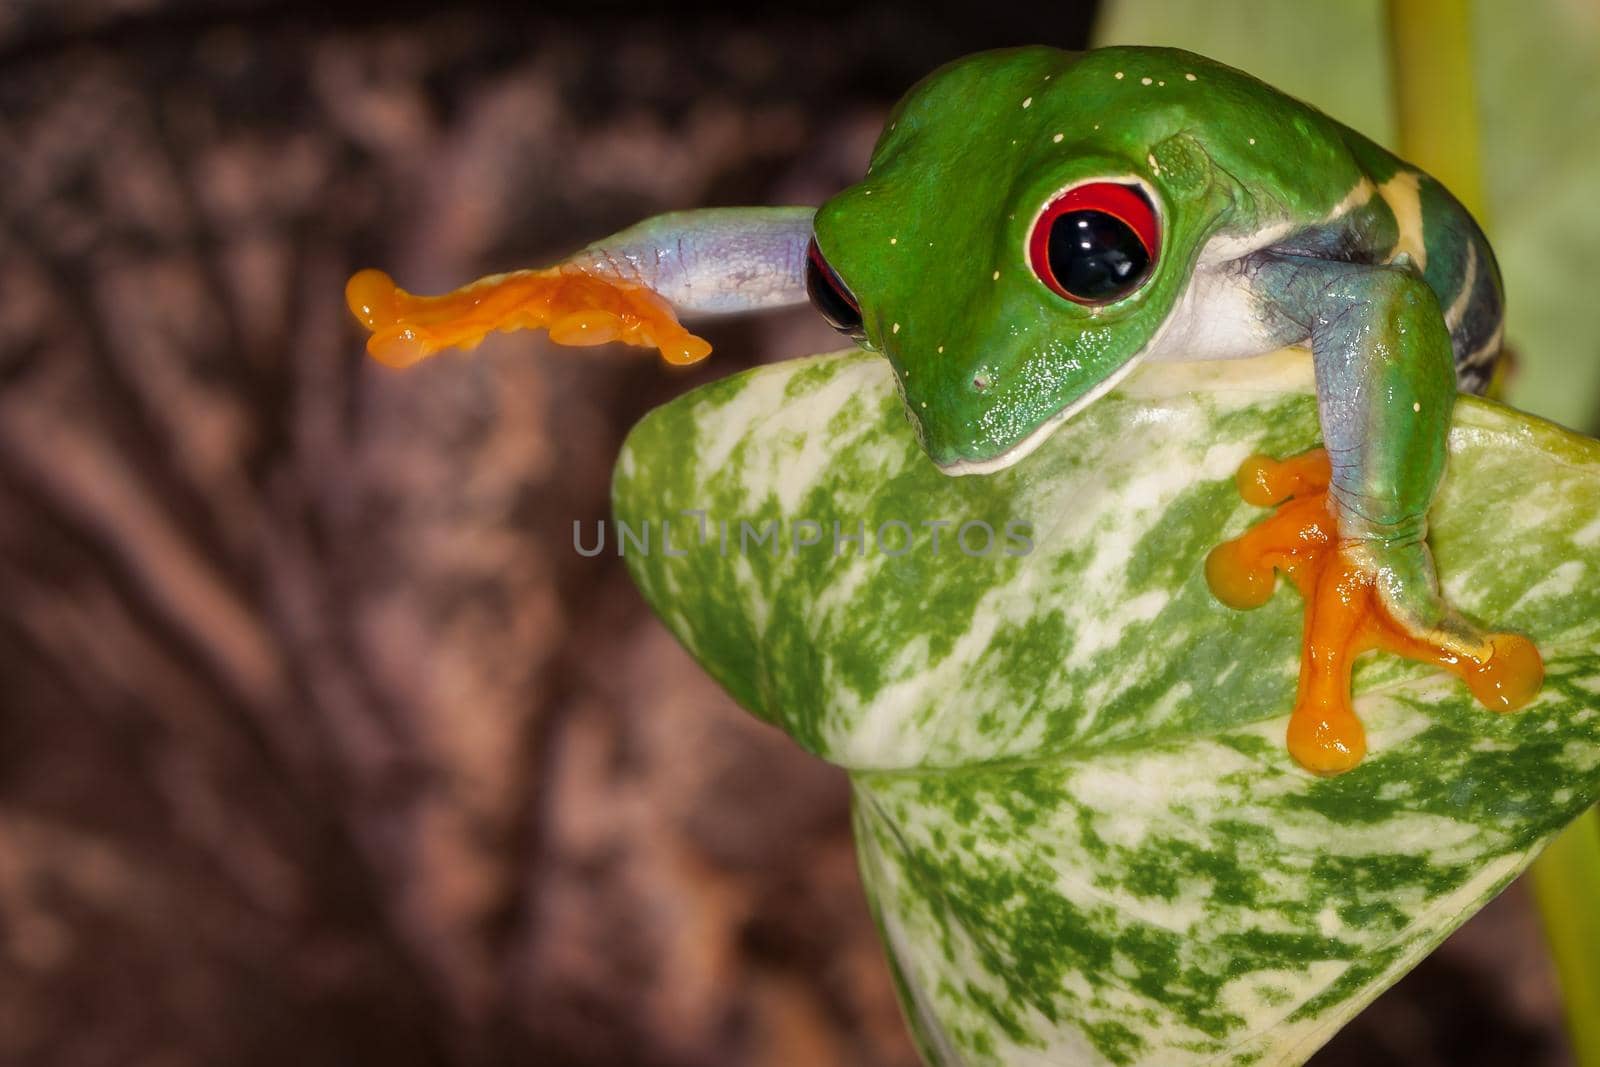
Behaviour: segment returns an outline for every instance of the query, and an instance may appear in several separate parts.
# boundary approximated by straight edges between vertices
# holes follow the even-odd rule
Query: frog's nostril
[[[990,379],[988,375],[980,373],[974,376],[972,383],[974,390],[981,392],[987,389],[990,384]]]

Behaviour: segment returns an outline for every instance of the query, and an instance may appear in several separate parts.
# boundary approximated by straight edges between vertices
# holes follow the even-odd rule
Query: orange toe
[[[1248,610],[1262,606],[1269,600],[1275,588],[1275,573],[1272,565],[1246,550],[1239,541],[1229,541],[1218,545],[1208,554],[1205,565],[1205,574],[1209,587],[1218,600],[1235,610]]]
[[[1316,449],[1282,461],[1260,454],[1254,454],[1243,461],[1236,474],[1236,481],[1241,497],[1248,503],[1258,507],[1269,507],[1293,497],[1310,495],[1327,488],[1331,478],[1330,462],[1324,449]]]
[[[1542,687],[1545,672],[1542,658],[1535,645],[1528,638],[1512,633],[1499,633],[1491,636],[1493,652],[1489,659],[1481,663],[1470,663],[1463,677],[1477,700],[1486,707],[1499,712],[1517,711],[1532,702]]]
[[[407,366],[447,348],[472,348],[490,332],[545,327],[556,344],[587,346],[615,341],[658,349],[669,363],[694,363],[709,354],[711,345],[682,327],[668,302],[645,287],[570,267],[489,276],[442,296],[418,296],[399,289],[388,275],[372,269],[359,272],[346,283],[346,301],[352,313],[372,334],[367,346],[371,356],[392,366]]]
[[[1287,748],[1297,763],[1312,773],[1324,776],[1333,776],[1352,769],[1359,764],[1366,752],[1365,731],[1362,723],[1353,713],[1342,707],[1313,708],[1297,703],[1287,730]]]
[[[1349,686],[1353,661],[1365,650],[1380,649],[1439,666],[1462,678],[1480,704],[1498,711],[1513,711],[1531,702],[1543,682],[1543,662],[1533,642],[1516,634],[1498,633],[1487,636],[1485,655],[1463,655],[1458,642],[1447,642],[1443,634],[1411,634],[1387,613],[1375,585],[1377,571],[1369,551],[1346,551],[1327,503],[1328,468],[1326,453],[1319,449],[1282,462],[1254,455],[1241,466],[1236,482],[1248,503],[1279,504],[1274,513],[1240,537],[1216,547],[1206,561],[1206,579],[1217,599],[1235,608],[1257,607],[1271,597],[1276,570],[1293,580],[1305,601],[1300,681],[1287,739],[1290,754],[1307,770],[1320,774],[1337,774],[1355,767],[1366,753],[1365,731],[1353,708]]]

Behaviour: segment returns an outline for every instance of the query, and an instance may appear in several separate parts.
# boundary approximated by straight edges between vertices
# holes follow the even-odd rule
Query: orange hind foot
[[[352,313],[373,334],[366,345],[371,356],[391,366],[408,366],[448,347],[471,349],[491,331],[545,327],[558,345],[586,346],[615,341],[658,349],[669,363],[695,363],[710,353],[710,344],[684,329],[668,303],[648,288],[594,274],[570,265],[543,270],[523,271],[487,277],[442,296],[416,296],[398,288],[388,274],[370,269],[357,272],[346,285],[346,301]]]
[[[1351,704],[1350,685],[1352,662],[1362,652],[1378,648],[1443,668],[1463,679],[1480,703],[1496,711],[1514,711],[1532,701],[1543,682],[1543,662],[1535,646],[1520,634],[1479,632],[1440,602],[1425,545],[1400,545],[1341,538],[1326,498],[1331,473],[1326,453],[1321,448],[1281,462],[1257,455],[1247,459],[1236,474],[1241,497],[1257,506],[1277,506],[1273,514],[1240,537],[1216,546],[1206,560],[1206,578],[1215,596],[1230,607],[1247,610],[1265,604],[1274,590],[1276,570],[1293,580],[1306,604],[1298,694],[1286,736],[1290,754],[1307,770],[1326,776],[1356,767],[1366,752],[1365,731]],[[1400,622],[1395,607],[1398,597],[1428,609],[1412,617],[1432,616],[1431,624]],[[1398,593],[1377,583],[1378,575],[1410,575],[1412,587]]]

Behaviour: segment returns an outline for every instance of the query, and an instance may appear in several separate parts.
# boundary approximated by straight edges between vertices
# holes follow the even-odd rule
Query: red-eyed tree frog
[[[1426,539],[1427,513],[1443,472],[1454,395],[1486,387],[1502,347],[1502,287],[1493,254],[1476,222],[1439,183],[1340,123],[1240,72],[1179,49],[1122,46],[1080,53],[1032,47],[983,53],[953,62],[925,78],[893,109],[864,178],[817,208],[703,209],[659,216],[587,247],[554,268],[489,277],[443,297],[411,297],[376,270],[355,275],[346,292],[379,360],[404,365],[447,346],[471,347],[490,330],[545,326],[560,344],[653,344],[672,362],[693,362],[710,352],[673,314],[747,312],[810,300],[834,327],[887,359],[896,373],[910,421],[929,459],[951,475],[980,475],[1022,462],[1047,436],[1143,362],[1244,357],[1295,344],[1311,347],[1325,449],[1281,462],[1255,456],[1238,472],[1241,493],[1277,514],[1210,554],[1206,574],[1221,601],[1241,609],[1266,602],[1279,569],[1295,580],[1307,603],[1299,693],[1287,733],[1290,752],[1309,771],[1331,775],[1356,766],[1366,746],[1348,694],[1352,659],[1377,646],[1454,670],[1486,706],[1509,711],[1529,702],[1542,684],[1542,658],[1525,637],[1481,630],[1443,600]]]

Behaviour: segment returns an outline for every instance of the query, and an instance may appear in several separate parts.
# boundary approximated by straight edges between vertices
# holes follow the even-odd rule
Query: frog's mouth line
[[[1119,384],[1143,359],[1152,346],[1148,345],[1086,393],[1050,416],[1020,441],[998,455],[984,459],[959,459],[946,464],[939,464],[939,470],[946,475],[959,476],[995,473],[1010,467],[1026,457],[1042,445],[1067,420]]]

